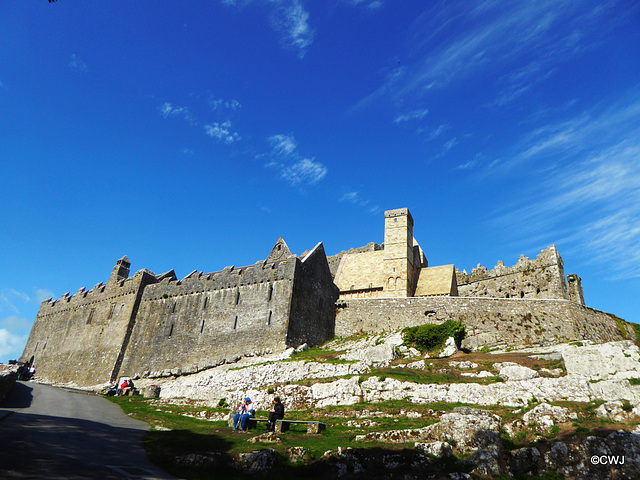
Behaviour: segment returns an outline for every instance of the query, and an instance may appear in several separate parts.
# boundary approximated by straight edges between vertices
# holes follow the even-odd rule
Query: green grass
[[[108,397],[129,415],[148,422],[153,428],[144,439],[144,446],[151,460],[167,472],[185,480],[208,479],[244,479],[255,478],[238,469],[235,465],[240,454],[260,450],[273,449],[278,455],[277,468],[267,478],[283,479],[312,479],[329,478],[336,472],[328,470],[332,461],[322,460],[325,451],[334,451],[339,447],[350,447],[370,459],[391,455],[400,455],[409,465],[419,454],[412,444],[387,444],[379,442],[355,442],[355,435],[384,431],[419,428],[435,423],[441,413],[452,411],[455,407],[471,407],[490,411],[501,417],[504,424],[521,417],[527,409],[499,406],[481,406],[459,403],[454,404],[441,402],[419,405],[411,403],[408,399],[382,402],[373,404],[362,402],[347,406],[341,405],[303,411],[287,411],[287,418],[294,420],[316,420],[327,424],[327,429],[318,435],[307,435],[305,425],[292,425],[291,430],[279,435],[281,444],[250,443],[246,440],[265,432],[262,425],[246,434],[233,433],[225,421],[208,421],[183,415],[197,415],[203,411],[210,413],[227,413],[229,409],[200,407],[183,399],[185,405],[170,404],[166,402],[138,397]],[[501,437],[503,447],[508,450],[534,445],[544,451],[556,440],[572,443],[578,437],[589,435],[607,435],[621,424],[597,416],[595,409],[603,402],[551,402],[578,412],[580,417],[572,426],[557,426],[545,434],[529,426],[511,437],[502,431]],[[176,457],[194,454],[203,456],[210,464],[198,467],[175,463]],[[444,472],[459,459],[464,457],[454,446],[455,457],[446,461],[435,461],[431,466],[439,472]],[[307,449],[305,459],[292,464],[289,460],[287,448],[300,446]],[[364,420],[374,421],[374,425],[357,427],[346,425],[351,420],[364,424]],[[399,413],[403,410],[421,413],[421,418],[410,418]],[[537,477],[522,478],[554,480],[553,473]],[[264,419],[267,415],[267,411],[258,411],[257,416]]]
[[[195,414],[204,410],[227,413],[229,409],[168,405],[139,397],[107,397],[120,406],[126,414],[149,423],[153,428],[144,439],[144,446],[151,460],[165,470],[181,478],[190,479],[229,478],[247,478],[231,466],[239,454],[264,449],[274,449],[279,455],[281,464],[285,466],[284,478],[307,478],[309,472],[289,463],[286,451],[288,447],[301,446],[307,449],[305,462],[312,462],[321,458],[326,451],[346,447],[395,451],[413,447],[413,444],[390,445],[379,442],[354,442],[356,434],[365,434],[373,431],[418,428],[434,422],[434,418],[396,418],[382,417],[373,419],[377,425],[359,428],[346,425],[349,420],[361,420],[352,414],[368,407],[378,411],[398,413],[400,409],[412,405],[407,402],[389,402],[374,405],[364,404],[348,407],[333,407],[319,410],[287,412],[287,418],[294,420],[319,420],[328,426],[320,435],[306,435],[306,426],[293,424],[288,432],[279,435],[282,444],[258,443],[248,443],[248,439],[265,432],[262,424],[247,434],[233,433],[225,421],[208,421],[184,416],[183,414]],[[224,462],[208,474],[204,469],[175,464],[174,457],[190,454],[209,455],[213,453],[222,455]],[[266,419],[267,411],[258,411],[255,416]]]
[[[416,370],[404,368],[396,368],[386,367],[377,369],[374,373],[367,373],[360,376],[364,378],[376,377],[380,380],[382,378],[391,378],[405,382],[412,382],[418,384],[441,384],[464,383],[475,383],[486,384],[500,382],[504,381],[498,377],[486,377],[482,378],[461,376],[457,370],[451,369],[447,373],[429,370]]]

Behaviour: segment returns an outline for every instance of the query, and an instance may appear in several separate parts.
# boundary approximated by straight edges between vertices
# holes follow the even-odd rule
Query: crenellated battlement
[[[479,264],[470,274],[456,270],[456,278],[458,286],[459,295],[469,297],[562,299],[575,301],[584,305],[581,283],[574,282],[571,293],[564,273],[564,263],[554,244],[539,253],[533,261],[521,254],[516,264],[510,267],[504,265],[504,261],[498,261],[494,269],[489,270]]]
[[[510,267],[505,266],[503,261],[498,261],[494,269],[490,270],[479,264],[473,269],[471,274],[467,274],[465,271],[460,272],[457,268],[456,273],[458,280],[458,284],[467,284],[492,278],[510,275],[528,273],[534,270],[544,268],[551,266],[558,266],[563,267],[563,262],[554,245],[551,245],[540,252],[533,261],[524,255],[520,255],[516,264]]]
[[[305,343],[317,345],[337,335],[351,335],[360,331],[385,331],[428,322],[455,319],[463,321],[478,339],[472,348],[504,342],[551,342],[563,339],[616,337],[612,321],[604,314],[593,315],[584,305],[581,280],[575,273],[565,278],[564,263],[553,244],[540,252],[533,261],[522,254],[514,265],[506,267],[502,260],[491,270],[479,264],[469,275],[450,264],[429,267],[426,256],[413,236],[413,218],[407,208],[385,211],[385,244],[372,242],[363,247],[344,251],[327,259],[322,242],[300,256],[292,254],[285,241],[279,238],[265,259],[239,268],[232,264],[217,272],[194,271],[179,280],[173,270],[158,275],[144,268],[129,276],[131,263],[126,255],[117,261],[106,282],[42,302],[21,361],[34,361],[41,377],[50,381],[94,385],[115,380],[119,376],[192,373],[241,358],[281,351]]]
[[[79,385],[91,385],[115,380],[118,375],[179,368],[194,368],[233,360],[247,353],[252,355],[284,350],[290,344],[319,343],[333,337],[334,304],[339,293],[333,283],[321,242],[302,259],[292,254],[281,237],[266,259],[244,267],[229,266],[220,271],[208,273],[194,271],[179,281],[174,270],[158,275],[144,268],[128,278],[130,262],[126,256],[117,261],[106,284],[100,283],[88,291],[83,286],[72,296],[68,291],[57,300],[49,299],[42,303],[22,357],[24,361],[32,360],[37,364],[39,375],[52,381],[73,382]]]

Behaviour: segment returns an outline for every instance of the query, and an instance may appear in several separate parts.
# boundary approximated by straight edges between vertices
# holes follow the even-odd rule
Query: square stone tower
[[[384,296],[399,297],[410,297],[414,294],[417,276],[417,271],[421,267],[413,265],[414,256],[413,241],[413,218],[407,208],[385,211],[384,258],[383,262],[384,278],[385,282],[383,286]]]

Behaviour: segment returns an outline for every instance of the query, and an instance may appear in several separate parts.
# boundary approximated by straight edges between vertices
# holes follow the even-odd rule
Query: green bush
[[[466,334],[464,325],[459,321],[448,320],[439,325],[427,324],[414,327],[408,327],[403,330],[404,336],[404,343],[407,345],[412,345],[422,351],[434,350],[443,347],[449,337],[453,337],[459,349],[462,340]]]

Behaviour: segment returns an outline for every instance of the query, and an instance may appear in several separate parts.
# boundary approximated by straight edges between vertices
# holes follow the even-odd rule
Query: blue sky
[[[468,272],[479,263],[492,269],[499,259],[512,266],[523,253],[531,258],[554,243],[565,261],[565,271],[582,276],[587,305],[640,323],[640,10],[634,2],[596,1],[513,2],[509,1],[265,0],[96,2],[29,0],[3,3],[0,26],[0,248],[4,256],[0,278],[0,362],[20,355],[41,300],[106,281],[116,259],[128,254],[134,271],[144,268],[160,273],[174,268],[180,278],[193,271],[218,271],[228,265],[247,265],[265,257],[281,234],[297,254],[322,241],[328,254],[383,239],[383,210],[408,206],[415,220],[414,232],[432,266],[452,263]]]

